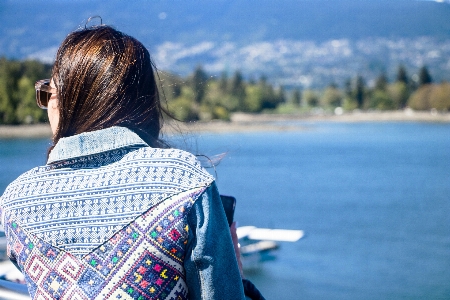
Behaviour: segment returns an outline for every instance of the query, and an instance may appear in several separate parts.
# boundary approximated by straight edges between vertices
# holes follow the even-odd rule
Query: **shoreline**
[[[294,121],[305,122],[347,122],[351,123],[356,122],[427,122],[450,123],[450,113],[443,113],[424,111],[414,111],[409,109],[401,111],[377,111],[367,112],[357,111],[346,113],[340,115],[330,114],[253,114],[237,113],[233,114],[230,122],[216,120],[205,122],[193,122],[189,123],[173,122],[167,122],[167,124],[163,129],[163,133],[167,134],[178,133],[203,133],[207,132],[212,133],[243,132],[268,131],[284,131],[301,130],[304,128],[299,124],[295,124],[289,123]],[[25,138],[51,138],[51,132],[49,124],[36,124],[34,125],[0,125],[0,139]]]

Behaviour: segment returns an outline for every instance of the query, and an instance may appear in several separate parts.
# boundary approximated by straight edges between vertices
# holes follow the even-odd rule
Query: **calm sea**
[[[297,123],[303,130],[287,132],[274,132],[211,134],[202,134],[188,139],[187,144],[204,154],[211,155],[223,152],[228,153],[216,169],[220,193],[234,195],[238,201],[235,217],[240,225],[305,230],[305,237],[296,243],[281,243],[274,259],[266,262],[248,272],[247,276],[256,284],[268,299],[450,299],[450,124],[426,123],[306,123]],[[0,140],[0,192],[12,180],[24,171],[45,161],[45,152],[49,144],[48,140]]]

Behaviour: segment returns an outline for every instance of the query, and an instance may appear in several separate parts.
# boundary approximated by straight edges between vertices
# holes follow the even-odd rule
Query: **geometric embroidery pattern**
[[[0,199],[3,212],[11,217],[27,232],[78,257],[82,257],[107,240],[115,233],[151,207],[181,192],[202,186],[206,187],[212,183],[213,179],[202,167],[194,155],[178,149],[163,149],[131,145],[122,148],[61,161],[33,169],[25,173],[9,185]],[[171,231],[153,231],[159,236],[176,240],[183,228],[176,228]]]
[[[173,196],[152,207],[113,235],[112,237],[83,257],[77,257],[66,251],[50,244],[23,229],[12,216],[6,215],[5,232],[8,238],[8,251],[12,259],[16,261],[24,274],[30,294],[33,299],[81,299],[85,300],[96,299],[188,299],[188,293],[183,265],[188,237],[187,216],[193,204],[205,191],[206,187],[199,187]]]

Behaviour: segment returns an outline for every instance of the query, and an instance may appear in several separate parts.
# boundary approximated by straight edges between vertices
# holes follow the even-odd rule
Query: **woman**
[[[38,105],[47,109],[53,136],[53,146],[49,152],[47,164],[26,172],[9,185],[0,199],[1,215],[8,241],[8,255],[24,274],[30,295],[35,299],[244,299],[242,284],[226,219],[214,180],[201,166],[193,155],[180,150],[167,148],[159,137],[162,124],[162,110],[150,55],[139,41],[108,26],[96,26],[69,34],[58,50],[51,80],[36,82]]]

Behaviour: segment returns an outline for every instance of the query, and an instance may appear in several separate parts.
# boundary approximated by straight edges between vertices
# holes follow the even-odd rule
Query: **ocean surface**
[[[304,230],[306,236],[296,243],[281,243],[273,258],[248,270],[246,274],[268,299],[450,299],[450,124],[430,123],[352,123],[302,122],[294,124],[303,129],[297,131],[208,134],[201,134],[174,139],[174,143],[208,156],[226,152],[225,156],[217,167],[208,171],[216,175],[220,192],[237,197],[236,219],[240,226],[251,225],[262,227]],[[0,192],[18,175],[34,166],[44,163],[49,140],[19,140],[0,140]]]

